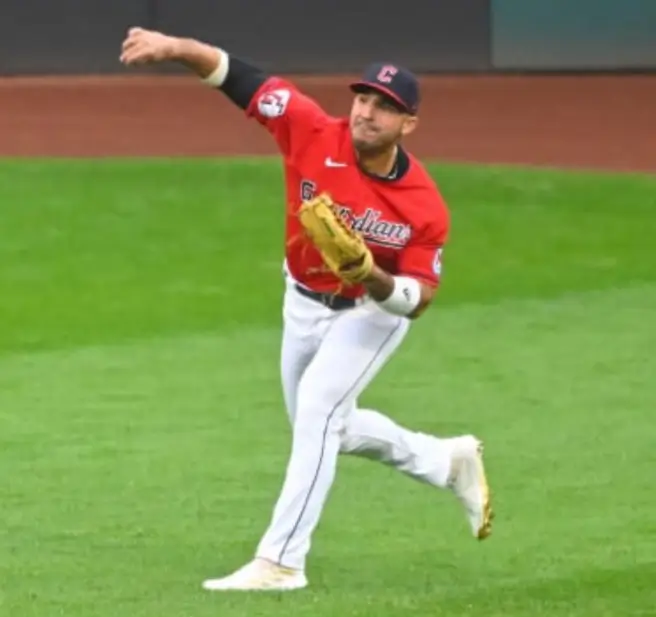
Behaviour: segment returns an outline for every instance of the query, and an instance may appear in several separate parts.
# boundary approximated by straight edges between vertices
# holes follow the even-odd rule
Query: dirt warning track
[[[567,167],[656,172],[656,75],[638,76],[439,76],[422,78],[421,128],[406,143],[420,157],[447,161],[543,165]],[[28,157],[35,156],[99,157],[104,156],[215,156],[276,154],[271,136],[218,93],[211,91],[189,76],[134,76],[123,77],[7,78],[0,80],[0,156]],[[349,76],[321,77],[291,77],[300,87],[336,115],[347,113],[351,95],[348,89]]]

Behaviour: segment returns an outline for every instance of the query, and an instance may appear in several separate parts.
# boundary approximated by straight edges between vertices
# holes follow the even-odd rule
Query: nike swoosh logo
[[[325,165],[328,167],[347,167],[347,164],[345,163],[333,161],[329,156],[325,160]]]

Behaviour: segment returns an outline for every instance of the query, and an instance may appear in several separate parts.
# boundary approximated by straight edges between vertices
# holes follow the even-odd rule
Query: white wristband
[[[383,301],[378,302],[378,305],[386,311],[393,314],[401,316],[406,316],[413,312],[419,304],[421,299],[421,285],[415,278],[400,276],[394,276],[394,288],[390,296]]]
[[[218,66],[210,75],[200,80],[205,84],[212,87],[220,87],[224,83],[229,71],[229,55],[224,51],[216,47],[216,49],[218,56]]]

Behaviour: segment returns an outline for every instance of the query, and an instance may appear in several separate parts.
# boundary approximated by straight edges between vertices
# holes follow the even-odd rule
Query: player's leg
[[[460,454],[473,461],[477,454],[478,443],[471,436],[441,437],[408,429],[395,422],[391,418],[376,410],[357,408],[354,401],[352,410],[345,414],[346,419],[340,435],[340,453],[362,457],[388,465],[416,480],[441,488],[457,488],[453,471],[455,467],[452,460]],[[288,414],[293,425],[296,406],[298,385],[318,346],[317,341],[301,335],[292,324],[286,328],[283,338],[282,365],[283,388]],[[470,521],[474,535],[485,536],[487,523],[484,519],[485,512],[476,507]]]
[[[298,386],[304,373],[317,351],[321,342],[321,336],[322,324],[310,314],[302,321],[289,315],[285,315],[280,356],[280,373],[284,402],[289,421],[293,426],[297,402],[297,396]]]
[[[316,353],[331,322],[336,316],[333,311],[317,302],[302,295],[295,288],[295,281],[286,273],[285,280],[286,286],[283,304],[283,329],[280,356],[280,373],[282,388],[286,411],[291,424],[294,424],[298,386],[307,367]]]
[[[446,487],[450,468],[453,446],[451,440],[420,432],[416,432],[403,427],[381,412],[369,409],[355,408],[348,416],[342,432],[340,449],[341,453],[353,455],[384,463],[419,481],[441,488]]]
[[[288,417],[292,426],[294,425],[298,396],[298,387],[308,367],[318,350],[327,330],[337,316],[333,311],[295,291],[293,279],[287,277],[283,308],[283,330],[280,357],[280,371],[284,401]],[[306,580],[303,572],[287,570],[267,561],[256,559],[232,574],[223,578],[206,580],[203,584],[204,588],[210,590],[253,589],[295,589],[306,585]]]
[[[354,402],[353,411],[349,412],[341,436],[340,452],[364,457],[388,464],[417,479],[441,487],[446,485],[452,449],[451,440],[439,439],[431,435],[406,430],[378,411],[356,409]],[[286,409],[290,422],[294,424],[298,387],[305,370],[318,350],[327,316],[322,313],[320,305],[292,292],[285,301],[284,320],[280,365],[282,386]],[[310,306],[303,306],[302,302],[310,302]]]
[[[340,453],[360,456],[392,466],[411,477],[438,487],[447,487],[452,455],[457,442],[452,439],[442,439],[435,436],[406,429],[378,411],[356,408],[355,402],[348,413],[340,437]],[[313,301],[309,301],[292,290],[288,290],[284,306],[284,326],[281,353],[281,377],[286,408],[290,421],[294,424],[298,386],[305,371],[318,349],[321,339],[335,314],[327,311]]]
[[[304,373],[298,387],[292,449],[281,493],[274,510],[271,522],[258,547],[257,556],[285,566],[303,570],[311,539],[334,479],[346,414],[353,409],[354,402],[402,341],[408,329],[408,321],[364,307],[336,317],[316,355]]]
[[[341,437],[341,453],[354,455],[377,461],[393,467],[414,479],[437,487],[451,489],[464,507],[473,535],[480,540],[489,535],[492,515],[489,491],[482,459],[482,444],[472,435],[444,438],[409,430],[377,411],[365,409],[354,409],[347,417]]]

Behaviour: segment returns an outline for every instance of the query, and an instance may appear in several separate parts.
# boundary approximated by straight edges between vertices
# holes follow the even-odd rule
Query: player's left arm
[[[384,308],[388,308],[394,313],[410,319],[416,319],[429,307],[435,296],[436,287],[429,285],[423,281],[411,276],[393,275],[378,266],[374,266],[368,277],[362,282],[372,299]]]
[[[418,318],[430,306],[434,299],[441,280],[442,270],[442,253],[448,230],[448,221],[446,217],[433,221],[425,227],[416,239],[403,249],[399,259],[398,273],[392,274],[375,264],[366,278],[362,281],[370,296],[385,310],[412,319]]]
[[[393,275],[374,264],[372,271],[362,282],[371,298],[385,309],[410,319],[416,319],[429,307],[435,296],[437,286],[426,282],[415,276],[405,275]]]

